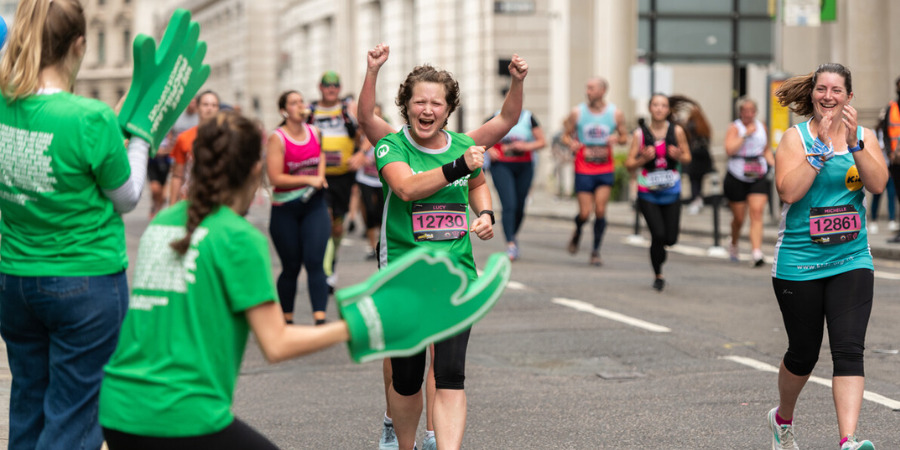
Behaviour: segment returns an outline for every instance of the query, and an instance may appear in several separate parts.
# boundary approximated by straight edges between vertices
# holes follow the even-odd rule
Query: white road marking
[[[721,359],[729,360],[752,368],[761,371],[774,373],[778,373],[778,368],[769,364],[749,358],[731,355],[721,357]],[[868,391],[864,391],[863,398],[878,404],[885,406],[894,410],[900,410],[900,401],[894,400],[876,393]],[[811,376],[808,381],[831,388],[832,384],[830,379],[813,376]]]
[[[600,308],[584,301],[562,298],[554,298],[552,302],[560,305],[569,307],[579,311],[586,312],[605,318],[623,323],[650,331],[665,333],[672,331],[669,328],[634,318],[612,311]]]
[[[514,281],[510,280],[507,284],[507,288],[509,289],[516,290],[526,290],[527,288],[524,284]]]
[[[681,244],[677,244],[666,249],[669,251],[685,255],[699,257],[709,257],[719,259],[724,259],[729,258],[727,254],[710,253],[709,249],[705,249]],[[874,273],[875,278],[890,280],[900,280],[900,273],[886,272],[882,270],[876,269]],[[626,244],[638,247],[649,248],[649,242],[633,242],[625,239]],[[738,257],[742,261],[750,261],[750,254],[742,254]],[[764,256],[764,261],[768,264],[772,264],[775,260],[770,256]]]

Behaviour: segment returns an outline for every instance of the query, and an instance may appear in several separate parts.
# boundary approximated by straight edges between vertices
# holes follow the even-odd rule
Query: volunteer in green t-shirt
[[[188,199],[160,212],[147,228],[140,241],[131,298],[117,348],[105,370],[100,399],[100,422],[110,449],[163,448],[276,448],[264,437],[231,414],[233,392],[249,332],[252,327],[268,360],[277,361],[308,353],[348,339],[348,329],[343,321],[316,327],[286,326],[277,299],[266,237],[244,218],[255,195],[261,175],[261,135],[254,123],[235,113],[221,113],[198,127]]]
[[[243,217],[254,199],[262,175],[262,135],[254,123],[234,112],[223,112],[198,127],[188,198],[157,214],[140,240],[131,299],[117,348],[106,367],[100,395],[100,423],[110,449],[270,449],[276,447],[263,436],[233,416],[231,409],[233,394],[249,331],[253,331],[267,360],[274,362],[312,352],[347,340],[349,352],[356,362],[415,353],[432,341],[469,326],[489,311],[508,279],[508,267],[496,263],[498,254],[484,267],[492,284],[467,283],[456,261],[449,261],[450,271],[441,261],[450,259],[448,252],[414,252],[389,270],[378,272],[365,283],[338,291],[336,298],[343,320],[316,326],[292,326],[285,323],[272,276],[267,238]],[[455,306],[452,295],[437,299],[447,288],[424,295],[397,295],[398,290],[423,292],[442,283],[470,300]],[[426,320],[415,326],[406,326],[405,319],[411,306]]]
[[[76,0],[23,0],[18,3],[14,25],[0,67],[0,208],[3,217],[0,223],[0,333],[5,341],[12,379],[9,418],[9,448],[100,449],[103,437],[97,422],[97,405],[102,369],[114,349],[128,302],[126,243],[121,215],[136,206],[144,185],[149,145],[143,139],[132,138],[127,151],[117,117],[109,105],[72,94],[72,87],[85,51],[86,20],[81,6]]]
[[[522,106],[523,84],[528,68],[526,61],[514,54],[509,66],[511,85],[500,113],[482,126],[465,134],[445,130],[450,115],[459,104],[459,86],[449,72],[426,65],[416,67],[401,84],[396,101],[406,125],[402,129],[379,140],[375,146],[376,162],[382,182],[385,201],[385,216],[380,243],[380,267],[384,268],[409,251],[422,246],[447,250],[461,261],[469,278],[477,278],[470,237],[471,232],[483,240],[492,238],[494,218],[491,208],[491,194],[482,171],[485,148],[494,145],[517,123]],[[470,329],[455,336],[434,344],[433,361],[436,390],[434,405],[434,439],[427,435],[424,449],[436,443],[443,449],[460,448],[467,413],[464,388],[466,348]],[[421,387],[425,364],[425,351],[412,356],[391,358],[391,382],[388,391],[388,404],[392,417],[386,417],[385,429],[395,428],[399,449],[412,449],[422,408]],[[359,101],[359,120],[365,134],[373,137],[384,136],[385,122],[374,114],[375,88],[378,71],[388,58],[389,47],[381,43],[368,53],[368,66]],[[388,432],[385,437],[389,440],[394,437]],[[477,214],[469,215],[470,208]]]

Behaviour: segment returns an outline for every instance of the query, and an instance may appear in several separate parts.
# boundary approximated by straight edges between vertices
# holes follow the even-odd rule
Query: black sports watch
[[[848,148],[849,153],[854,153],[864,149],[864,141],[862,140],[858,140],[856,147]]]
[[[491,210],[481,210],[478,215],[479,217],[485,214],[489,215],[491,220],[491,224],[494,225],[495,223],[495,219],[494,212]]]

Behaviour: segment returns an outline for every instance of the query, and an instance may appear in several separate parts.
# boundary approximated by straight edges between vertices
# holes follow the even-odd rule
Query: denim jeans
[[[514,242],[524,217],[524,212],[527,196],[531,186],[534,172],[534,165],[530,162],[494,162],[491,168],[492,177],[502,208],[502,214],[501,221],[506,242]]]
[[[9,421],[9,449],[100,449],[103,439],[98,420],[98,396],[104,366],[115,349],[121,324],[128,306],[127,274],[123,271],[112,275],[79,277],[21,277],[0,273],[0,333],[5,341],[12,379]]]

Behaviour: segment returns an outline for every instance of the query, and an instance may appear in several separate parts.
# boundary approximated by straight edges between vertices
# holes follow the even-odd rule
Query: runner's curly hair
[[[825,72],[838,74],[844,78],[844,84],[848,94],[852,93],[852,79],[850,70],[842,64],[836,63],[826,63],[820,65],[817,70],[806,75],[796,76],[788,79],[776,90],[775,94],[781,106],[789,107],[795,114],[805,117],[811,117],[814,113],[814,108],[811,97],[812,92],[816,85],[819,74]]]
[[[408,75],[405,81],[400,85],[397,97],[395,103],[400,109],[400,113],[406,123],[409,124],[408,109],[408,104],[412,97],[412,91],[416,84],[420,82],[429,82],[441,84],[445,90],[445,98],[448,108],[447,120],[442,124],[442,128],[447,126],[450,116],[459,105],[459,85],[450,72],[443,70],[439,70],[432,66],[426,64],[414,68]]]
[[[182,238],[171,242],[170,246],[181,255],[185,254],[190,246],[193,233],[204,219],[223,205],[228,206],[250,181],[253,168],[261,158],[262,136],[257,126],[251,121],[232,111],[219,112],[214,118],[199,125],[196,138],[193,145],[193,163],[187,197],[188,205],[187,234]]]

